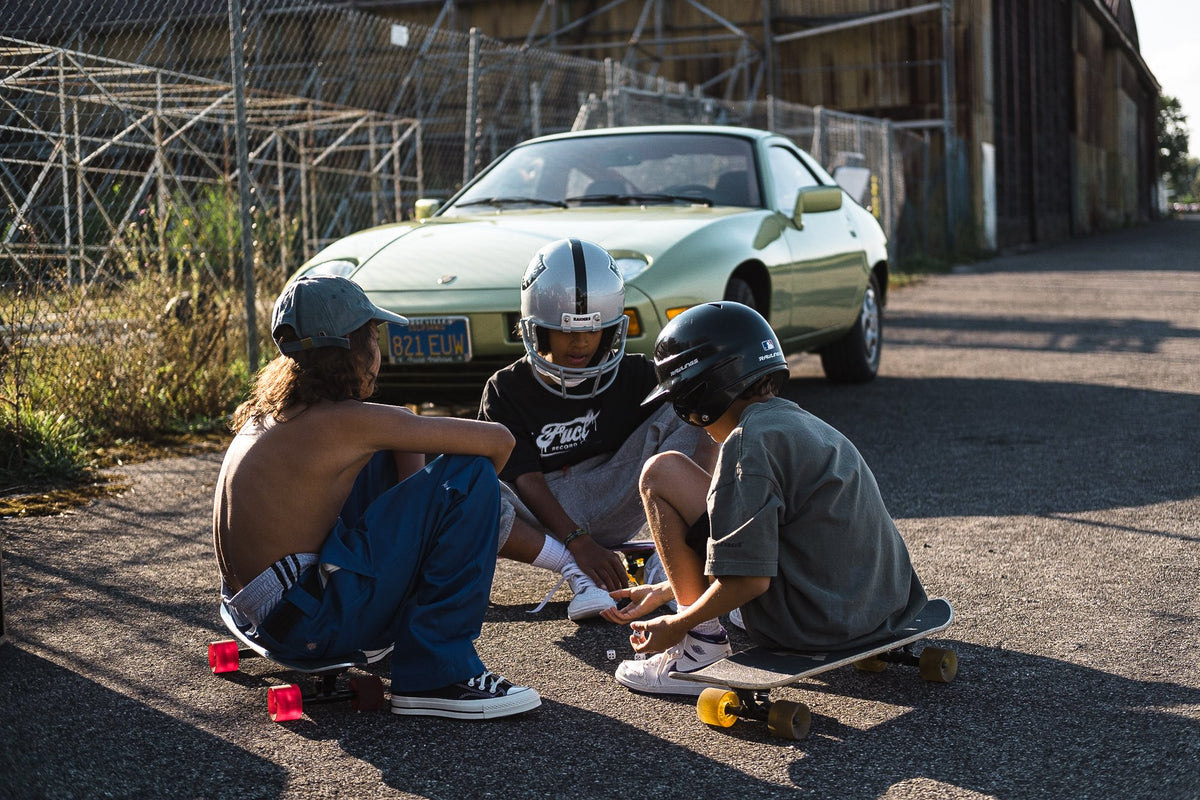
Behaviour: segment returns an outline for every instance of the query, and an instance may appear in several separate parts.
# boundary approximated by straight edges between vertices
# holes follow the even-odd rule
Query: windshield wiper
[[[461,207],[479,205],[487,205],[498,206],[524,204],[544,205],[567,209],[567,203],[563,201],[529,197],[492,197],[488,198],[455,203],[455,207]]]
[[[570,197],[566,198],[566,202],[589,202],[619,204],[627,204],[653,202],[682,202],[690,204],[700,204],[711,207],[713,203],[712,199],[702,196],[678,195],[654,193],[644,194],[594,194]]]

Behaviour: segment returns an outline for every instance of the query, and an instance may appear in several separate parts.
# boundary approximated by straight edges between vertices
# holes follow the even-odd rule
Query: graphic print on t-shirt
[[[568,451],[586,441],[590,431],[595,429],[599,415],[599,409],[591,409],[585,414],[572,420],[561,422],[552,422],[544,425],[536,439],[536,443],[543,457],[549,455]]]

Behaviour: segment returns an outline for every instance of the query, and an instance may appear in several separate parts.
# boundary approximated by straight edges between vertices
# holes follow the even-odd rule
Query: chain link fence
[[[734,102],[608,63],[503,43],[481,35],[399,22],[337,6],[274,0],[182,0],[166,4],[141,0],[30,0],[6,3],[0,11],[0,305],[0,397],[7,414],[52,410],[90,432],[145,436],[181,420],[212,418],[230,407],[256,363],[271,303],[290,272],[326,244],[357,229],[410,218],[417,197],[446,198],[506,148],[532,136],[575,129],[637,124],[712,123],[766,127],[790,136],[829,167],[859,167],[856,198],[875,212],[897,248],[920,245],[922,215],[907,175],[919,175],[929,156],[919,137],[876,120],[780,102]],[[229,54],[240,44],[242,69]]]

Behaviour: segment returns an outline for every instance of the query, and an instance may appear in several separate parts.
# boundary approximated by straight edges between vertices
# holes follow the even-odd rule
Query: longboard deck
[[[312,674],[348,669],[353,667],[362,668],[384,657],[388,653],[382,652],[371,658],[361,651],[329,659],[297,660],[280,657],[265,648],[245,635],[234,621],[227,607],[222,603],[219,610],[221,620],[240,645],[259,656],[296,672]]]
[[[930,600],[910,625],[900,630],[894,638],[869,647],[819,653],[775,652],[762,647],[754,647],[737,653],[694,672],[672,672],[671,677],[699,683],[730,687],[736,689],[765,690],[789,685],[806,678],[902,647],[946,629],[952,624],[954,616],[952,607],[945,599],[936,598]]]

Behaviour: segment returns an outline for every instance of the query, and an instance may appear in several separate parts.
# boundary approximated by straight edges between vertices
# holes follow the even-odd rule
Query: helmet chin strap
[[[539,366],[534,366],[539,374],[557,384],[564,385],[568,388],[575,388],[584,382],[589,377],[581,376],[577,376],[565,378],[557,374],[551,372]]]

